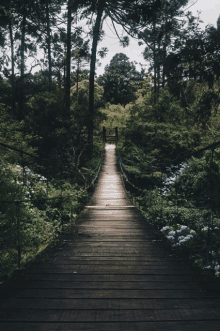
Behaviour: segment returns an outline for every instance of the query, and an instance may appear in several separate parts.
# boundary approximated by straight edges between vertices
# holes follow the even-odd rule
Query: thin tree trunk
[[[162,77],[162,86],[164,89],[165,83],[165,67],[164,62],[166,61],[167,53],[167,35],[166,33],[165,40],[163,48],[163,62]]]
[[[157,73],[156,56],[156,42],[154,39],[153,49],[153,53],[154,69],[154,105],[156,105],[157,101]],[[155,22],[154,20],[153,29],[154,37],[155,39]]]
[[[21,46],[20,50],[21,66],[20,68],[21,82],[20,98],[19,102],[19,119],[20,121],[23,117],[24,109],[24,81],[25,63],[25,42],[26,24],[26,11],[25,6],[24,4],[23,11],[23,16],[21,28]]]
[[[51,52],[51,38],[50,27],[49,10],[49,0],[47,0],[46,5],[46,11],[47,29],[47,38],[48,56],[48,72],[49,86],[49,90],[51,93],[52,85],[52,69]]]
[[[12,18],[10,14],[9,21],[9,32],[10,36],[11,52],[11,71],[12,69],[11,81],[13,89],[14,89],[15,77],[15,67],[14,50],[14,42],[13,33]],[[15,107],[15,99],[13,96],[12,101],[12,107],[14,113]]]
[[[77,69],[77,81],[76,85],[77,83],[76,88],[76,93],[77,105],[78,107],[78,98],[79,84],[79,69],[80,63],[80,59],[78,56]]]
[[[158,50],[159,58],[157,62],[157,94],[159,97],[160,87],[160,41],[158,45]]]
[[[21,42],[21,53],[20,51],[21,59],[21,68],[20,70],[22,81],[24,77],[25,59],[25,55],[24,57],[25,49],[25,40],[26,24],[26,10],[24,5],[24,10],[22,23],[22,27]]]
[[[11,16],[9,19],[9,31],[10,35],[11,51],[11,59],[12,73],[13,78],[14,76],[14,41],[13,36],[12,25]]]
[[[66,76],[66,114],[69,118],[70,114],[70,81],[71,63],[71,16],[72,10],[70,2],[70,0],[69,0],[68,5],[68,11],[67,30],[67,46],[66,65],[67,69]]]
[[[92,156],[93,150],[93,129],[94,125],[93,121],[94,113],[94,83],[95,71],[96,57],[98,40],[100,32],[101,21],[103,12],[103,8],[101,6],[98,10],[95,24],[93,32],[92,55],[91,53],[90,69],[89,88],[89,118],[87,119],[88,139],[89,149]]]
[[[156,54],[155,45],[155,41],[154,43],[154,48],[153,52],[154,56],[153,54],[154,58],[154,105],[156,105],[157,101],[157,72],[156,68],[157,70],[156,61]]]

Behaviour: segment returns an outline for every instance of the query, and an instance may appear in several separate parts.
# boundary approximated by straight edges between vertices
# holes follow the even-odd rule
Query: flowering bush
[[[72,185],[67,182],[59,183],[55,181],[52,183],[47,184],[47,179],[43,176],[32,172],[32,170],[26,167],[24,169],[19,165],[14,165],[2,162],[0,165],[0,202],[0,276],[11,271],[17,267],[17,243],[19,238],[22,253],[21,256],[21,266],[36,255],[41,246],[45,246],[52,240],[56,238],[61,229],[61,225],[70,222],[74,222],[76,216],[82,209],[88,197],[87,192],[83,190],[76,184]]]
[[[173,249],[181,249],[182,252],[188,252],[191,259],[201,268],[205,270],[213,270],[216,276],[219,277],[220,275],[220,249],[218,249],[219,245],[219,240],[215,232],[219,230],[219,228],[215,226],[213,229],[210,227],[205,226],[196,232],[196,231],[189,228],[188,226],[178,224],[174,226],[164,226],[160,231],[164,236]],[[210,242],[215,249],[216,250],[209,251],[209,263],[207,263],[207,256],[206,251],[207,245],[208,231],[210,231]],[[176,228],[176,230],[173,229]]]
[[[160,231],[165,235],[168,240],[172,242],[172,246],[175,247],[181,246],[186,244],[192,239],[193,239],[196,232],[192,230],[192,233],[189,227],[184,225],[178,225],[178,229],[177,230],[173,230],[173,227],[169,226],[167,226],[163,227]]]

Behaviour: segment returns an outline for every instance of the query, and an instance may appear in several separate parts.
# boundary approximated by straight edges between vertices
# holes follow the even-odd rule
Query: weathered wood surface
[[[6,284],[0,291],[0,331],[69,331],[100,330],[106,331],[187,330],[220,330],[220,304],[219,285],[214,283],[205,287],[198,282],[190,268],[178,258],[172,256],[165,252],[161,243],[155,239],[154,232],[128,199],[124,191],[119,173],[116,171],[114,148],[106,149],[106,158],[97,188],[89,204],[83,212],[77,225],[78,231],[78,237],[69,237],[61,248],[53,253],[47,263],[41,263],[27,270],[10,283]]]

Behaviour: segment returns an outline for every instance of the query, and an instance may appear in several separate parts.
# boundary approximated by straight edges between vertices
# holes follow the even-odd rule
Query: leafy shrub
[[[87,192],[81,189],[77,184],[73,185],[66,181],[59,182],[55,181],[47,186],[47,181],[45,177],[38,174],[34,174],[29,168],[25,167],[24,172],[20,165],[14,165],[2,162],[0,163],[0,180],[1,184],[0,189],[0,250],[1,254],[0,261],[0,274],[8,273],[17,267],[17,245],[19,240],[22,252],[21,257],[21,266],[36,255],[40,247],[45,246],[55,238],[61,230],[61,226],[66,223],[72,222],[76,219],[77,215],[82,209],[88,198]]]

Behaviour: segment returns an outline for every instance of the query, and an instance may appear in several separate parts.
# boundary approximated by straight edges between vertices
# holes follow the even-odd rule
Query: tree
[[[56,28],[57,24],[57,15],[59,15],[61,11],[61,6],[63,2],[63,0],[40,0],[39,5],[39,10],[37,19],[39,23],[38,24],[39,30],[38,28],[38,32],[37,43],[41,42],[40,46],[44,51],[46,55],[47,53],[48,69],[48,82],[49,86],[48,89],[51,93],[52,87],[52,50],[53,36],[52,29]]]
[[[81,137],[83,133],[83,129],[87,126],[88,118],[90,118],[89,109],[89,80],[83,80],[77,84],[77,82],[71,89],[71,122],[73,127],[73,131],[75,135],[75,145],[81,148],[81,144],[86,142]],[[98,119],[98,113],[99,115],[98,109],[103,103],[103,87],[98,85],[95,81],[94,86],[94,118]]]
[[[82,17],[85,18],[92,14],[92,18],[96,15],[95,21],[92,20],[93,25],[92,32],[92,48],[90,66],[90,78],[89,101],[89,109],[90,117],[87,124],[88,128],[88,142],[91,147],[90,151],[92,154],[93,142],[93,124],[94,102],[94,85],[95,69],[97,49],[98,42],[102,35],[102,25],[104,20],[109,17],[115,29],[116,35],[119,36],[115,27],[115,24],[120,24],[126,32],[130,35],[134,36],[137,32],[139,26],[151,16],[152,12],[151,8],[152,6],[155,11],[160,1],[156,0],[156,4],[152,4],[151,2],[142,1],[134,0],[136,1],[120,0],[122,1],[116,0],[111,1],[101,0],[97,0],[90,1],[86,0],[78,1],[79,7],[83,9]],[[126,37],[121,40],[123,45],[128,45],[128,38]]]
[[[217,30],[220,31],[220,14],[217,20]]]
[[[122,53],[118,53],[111,59],[110,64],[105,67],[105,71],[104,75],[100,76],[97,81],[104,87],[104,95],[105,101],[114,104],[119,104],[125,105],[135,99],[135,87],[133,83],[135,83],[143,79],[144,72],[141,73],[136,70],[134,63],[129,61],[129,59],[126,55]]]
[[[160,5],[157,10],[154,10],[152,14],[152,18],[147,25],[144,30],[139,33],[139,38],[144,41],[147,45],[143,54],[145,59],[151,62],[150,70],[153,69],[154,75],[154,104],[156,104],[159,93],[160,86],[164,87],[165,83],[165,67],[164,62],[167,56],[168,46],[171,50],[172,38],[181,33],[182,22],[177,19],[177,17],[183,16],[183,11],[180,9],[187,4],[189,0],[175,0],[171,2],[166,0],[160,0]]]

